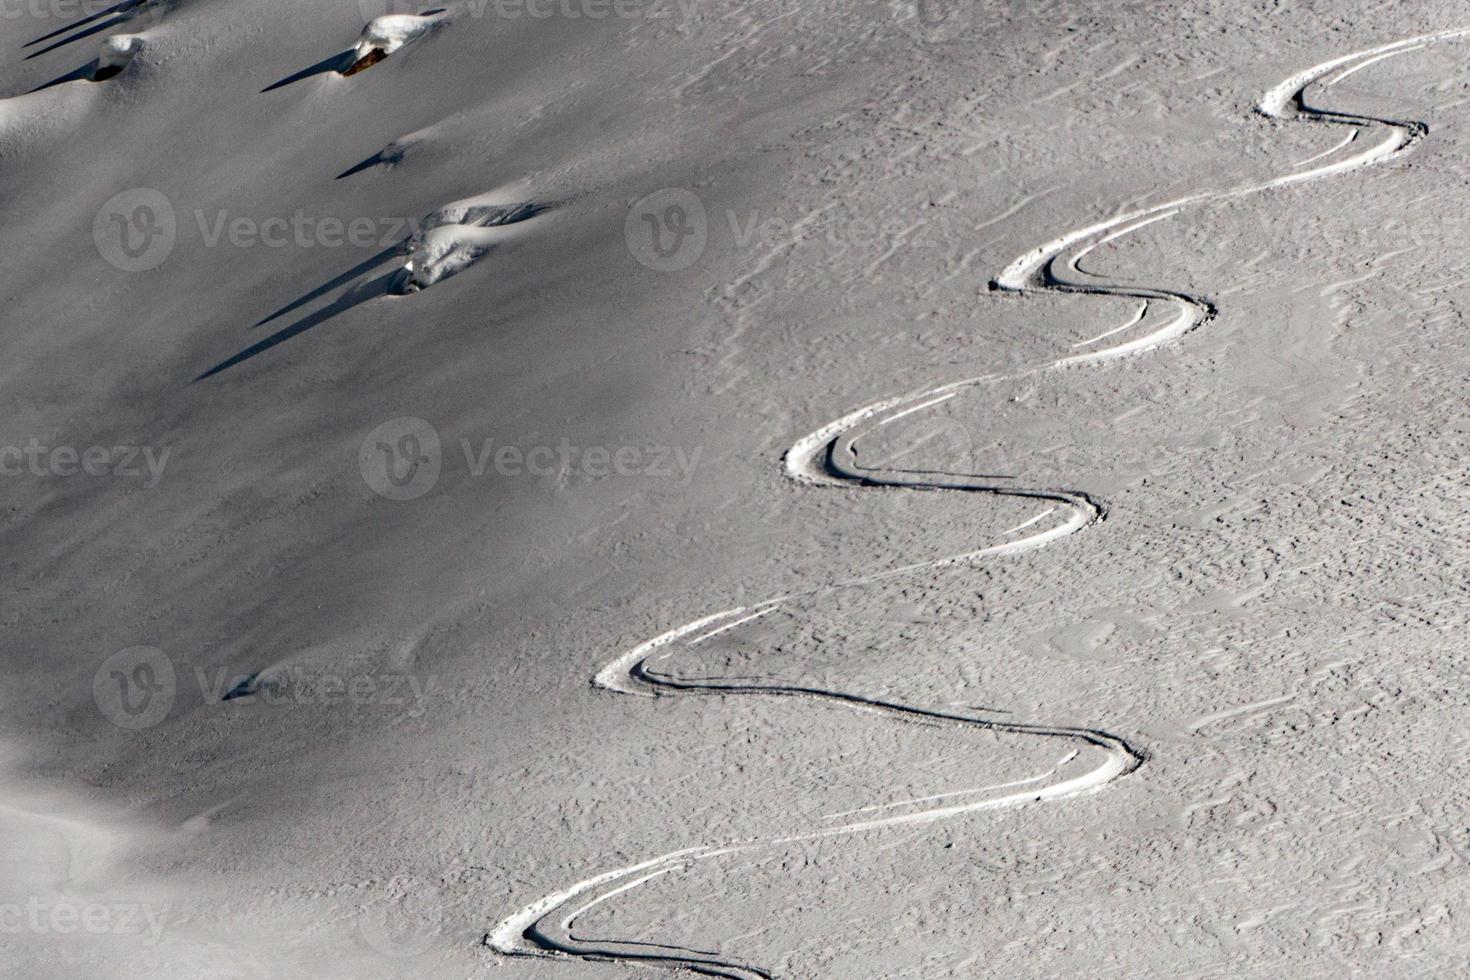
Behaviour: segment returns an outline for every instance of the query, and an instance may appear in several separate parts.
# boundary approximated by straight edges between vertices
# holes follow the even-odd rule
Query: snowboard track
[[[869,468],[858,462],[859,438],[973,388],[1135,355],[1166,345],[1214,318],[1217,309],[1205,298],[1178,291],[1116,283],[1087,272],[1078,264],[1091,250],[1193,206],[1265,192],[1399,158],[1429,132],[1425,123],[1367,116],[1312,107],[1307,89],[1327,88],[1356,71],[1384,59],[1470,34],[1466,27],[1404,39],[1329,60],[1287,78],[1264,94],[1255,111],[1272,121],[1302,121],[1350,128],[1346,140],[1279,177],[1223,190],[1202,192],[1115,216],[1057,237],[1018,258],[990,283],[992,290],[1019,293],[1078,293],[1140,300],[1143,306],[1130,321],[1073,347],[1086,348],[1116,336],[1112,346],[1079,352],[1014,374],[972,378],[877,402],[850,413],[796,442],[783,459],[787,477],[807,486],[977,493],[1033,500],[1047,509],[985,548],[949,558],[906,565],[707,616],[644,642],[607,665],[593,680],[598,688],[632,696],[763,695],[843,705],[894,719],[1057,739],[1073,749],[1052,770],[1032,779],[875,806],[825,818],[829,824],[784,835],[691,847],[597,874],[529,904],[503,919],[486,937],[485,944],[502,955],[554,957],[658,966],[738,980],[774,977],[771,972],[721,953],[630,939],[588,938],[574,932],[575,921],[594,907],[664,875],[724,857],[801,842],[899,826],[932,823],[964,814],[1091,794],[1142,766],[1146,754],[1118,735],[1095,727],[1037,724],[912,705],[817,687],[703,678],[688,679],[661,665],[672,656],[770,613],[790,601],[948,566],[967,565],[1039,548],[1105,520],[1105,506],[1081,490],[1026,487],[1004,479]],[[834,819],[884,811],[899,811],[833,823]]]

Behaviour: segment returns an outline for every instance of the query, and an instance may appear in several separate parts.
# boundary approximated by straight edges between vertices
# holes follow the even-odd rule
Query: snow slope
[[[940,25],[879,4],[630,4],[602,18],[484,4],[262,3],[180,0],[8,16],[0,109],[6,249],[0,452],[5,607],[0,955],[26,976],[622,976],[660,965],[740,976],[1425,975],[1464,963],[1464,696],[1453,644],[1465,624],[1463,224],[1452,201],[1466,174],[1463,4],[960,3]]]

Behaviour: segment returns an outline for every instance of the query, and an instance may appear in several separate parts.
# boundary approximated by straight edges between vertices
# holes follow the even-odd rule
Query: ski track
[[[917,480],[898,472],[863,468],[855,445],[863,435],[978,386],[1140,354],[1177,339],[1213,318],[1216,308],[1205,298],[1177,291],[1111,283],[1080,268],[1078,261],[1096,248],[1196,205],[1282,188],[1391,160],[1403,154],[1428,131],[1424,123],[1364,116],[1312,107],[1306,90],[1315,84],[1324,89],[1383,59],[1470,34],[1466,28],[1409,38],[1329,60],[1287,78],[1264,95],[1256,111],[1275,121],[1301,120],[1349,128],[1343,141],[1272,180],[1218,191],[1198,193],[1113,217],[1064,234],[1017,258],[990,286],[1009,292],[1087,293],[1142,301],[1142,307],[1130,321],[1074,346],[1081,349],[1122,333],[1121,339],[1104,349],[1072,354],[1013,375],[976,377],[873,403],[848,414],[796,442],[783,458],[786,475],[800,484],[823,487],[956,491],[1033,499],[1047,508],[990,546],[954,557],[907,565],[708,616],[662,634],[623,654],[595,675],[597,688],[642,697],[695,694],[780,696],[837,703],[892,717],[1058,739],[1072,749],[1050,772],[1022,781],[866,807],[826,817],[831,824],[774,837],[687,848],[592,876],[522,908],[500,922],[486,938],[487,946],[507,956],[568,957],[666,967],[739,980],[772,977],[766,970],[715,953],[643,941],[583,938],[573,931],[577,918],[587,911],[650,880],[706,861],[765,848],[891,827],[931,823],[965,814],[1092,793],[1141,767],[1145,756],[1121,737],[1099,729],[1025,723],[898,703],[840,691],[742,680],[688,680],[660,666],[673,655],[775,611],[787,601],[908,574],[1034,550],[1103,521],[1104,509],[1083,491],[1055,488],[1029,488],[980,476]],[[1010,536],[1035,525],[1041,525],[1022,538]]]

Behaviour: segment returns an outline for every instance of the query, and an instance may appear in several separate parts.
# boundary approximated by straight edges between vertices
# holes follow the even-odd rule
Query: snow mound
[[[440,209],[425,217],[421,227],[425,231],[453,225],[483,227],[490,227],[517,223],[533,216],[541,210],[541,206],[529,203],[501,204],[481,204],[466,202],[460,202]]]
[[[354,50],[354,62],[341,73],[349,76],[370,67],[409,44],[427,35],[447,21],[447,13],[442,7],[419,14],[392,14],[375,18],[364,29]]]
[[[545,210],[545,206],[507,198],[511,188],[503,188],[484,195],[451,203],[426,216],[408,246],[408,256],[395,290],[402,294],[420,291],[454,275],[476,262],[496,246],[518,237],[526,231],[529,220]]]
[[[400,290],[404,293],[417,292],[458,273],[484,256],[492,247],[506,238],[498,229],[483,229],[454,225],[446,225],[427,232],[413,240],[409,247],[409,257],[405,265]]]
[[[120,74],[146,46],[142,36],[121,34],[109,37],[102,41],[92,78],[95,81],[102,81]]]

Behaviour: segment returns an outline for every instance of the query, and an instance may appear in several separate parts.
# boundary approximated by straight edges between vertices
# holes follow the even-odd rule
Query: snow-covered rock
[[[523,184],[455,202],[438,209],[424,218],[417,233],[409,243],[408,256],[399,285],[399,292],[414,292],[428,287],[461,271],[481,258],[497,245],[513,239],[526,232],[528,220],[544,210],[545,206],[514,199],[514,195],[526,191]]]
[[[144,37],[138,35],[121,34],[108,37],[102,41],[92,78],[98,81],[113,77],[122,72],[145,47]]]
[[[444,19],[442,11],[416,15],[388,15],[374,19],[365,27],[357,46],[357,53],[361,56],[373,49],[380,49],[386,54],[391,54],[407,44],[420,38],[442,23]]]

